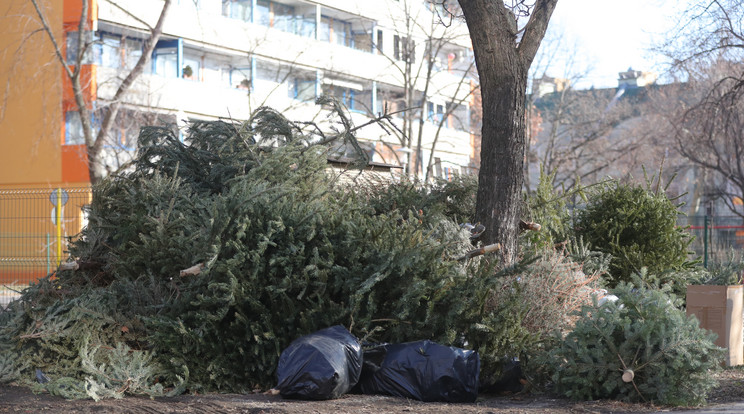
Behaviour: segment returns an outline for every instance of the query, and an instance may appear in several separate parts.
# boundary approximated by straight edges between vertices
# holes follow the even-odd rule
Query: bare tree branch
[[[66,58],[63,55],[58,42],[47,20],[45,15],[40,8],[37,0],[31,0],[34,7],[41,22],[43,29],[47,34],[53,46],[58,60],[63,67],[69,77],[72,78],[73,74],[72,70],[68,67]]]
[[[148,23],[117,3],[116,1],[112,0],[104,0],[136,21],[141,24],[145,26],[151,32],[155,29]]]

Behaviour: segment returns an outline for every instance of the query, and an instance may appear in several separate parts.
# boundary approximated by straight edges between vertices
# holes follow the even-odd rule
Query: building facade
[[[324,110],[314,103],[320,95],[333,95],[347,107],[352,121],[359,126],[379,114],[392,112],[397,128],[385,129],[372,125],[357,132],[373,161],[403,165],[420,161],[418,174],[423,176],[429,166],[430,176],[465,173],[471,170],[474,153],[469,122],[475,71],[468,34],[462,22],[442,25],[447,13],[422,1],[382,0],[373,2],[352,0],[173,0],[160,38],[151,57],[151,61],[123,99],[117,123],[104,145],[107,168],[113,170],[133,155],[141,125],[171,123],[183,128],[190,120],[247,119],[258,106],[270,106],[295,121],[317,121]],[[6,68],[6,115],[1,121],[0,139],[11,162],[0,167],[0,184],[29,186],[83,183],[88,182],[86,153],[80,117],[70,87],[45,33],[33,34],[33,44],[22,44],[38,17],[26,1],[12,0],[23,21],[7,26],[15,40],[6,40],[5,54],[22,49],[29,60]],[[122,81],[143,53],[143,46],[162,9],[163,2],[150,0],[90,0],[89,20],[84,38],[88,46],[82,68],[82,82],[96,125]],[[74,64],[81,0],[49,1],[40,3],[70,63]],[[31,87],[30,78],[43,79],[45,86]],[[22,117],[10,116],[10,112],[21,107]],[[40,49],[33,57],[28,52],[38,45]],[[21,102],[36,98],[33,106]]]
[[[432,6],[423,0],[172,0],[160,38],[144,70],[121,100],[118,115],[109,135],[104,138],[102,160],[111,172],[134,156],[140,126],[169,125],[183,133],[189,121],[227,119],[244,121],[260,106],[271,106],[293,121],[310,122],[329,129],[328,110],[315,104],[317,96],[331,95],[344,104],[354,125],[361,125],[382,114],[389,114],[395,127],[367,126],[355,132],[373,164],[392,164],[419,176],[448,178],[473,171],[476,150],[470,124],[475,74],[469,36],[463,23],[451,18],[445,8]],[[0,10],[0,94],[0,283],[23,283],[45,275],[66,257],[66,242],[86,223],[81,207],[89,201],[90,176],[82,123],[70,79],[58,56],[66,59],[67,68],[78,68],[78,39],[82,36],[85,52],[79,66],[82,95],[95,129],[102,120],[118,89],[141,56],[163,8],[163,0],[88,0],[87,19],[80,25],[83,0],[39,0],[40,9],[54,45],[31,1],[6,0]],[[339,159],[349,155],[340,147]]]

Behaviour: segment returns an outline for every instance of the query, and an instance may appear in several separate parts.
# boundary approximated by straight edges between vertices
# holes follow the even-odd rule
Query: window
[[[116,141],[111,145],[117,148],[131,151],[135,150],[141,126],[136,122],[124,122],[123,125],[119,125],[119,127],[112,130],[112,134],[116,137]]]
[[[316,84],[316,80],[311,80],[295,79],[294,82],[290,82],[289,97],[297,100],[305,102],[314,101],[316,97],[315,88]]]
[[[401,59],[400,50],[400,36],[396,34],[393,39],[394,57],[397,61]]]
[[[341,20],[336,19],[332,19],[332,31],[334,39],[334,43],[344,46],[351,46],[351,25],[348,23]]]
[[[407,61],[411,63],[415,63],[415,44],[413,40],[408,37],[398,36],[400,35],[394,35],[394,58],[397,60]]]
[[[297,34],[301,36],[311,38],[315,38],[316,34],[316,22],[314,16],[307,16],[303,17],[298,15],[297,19],[299,19],[297,30],[298,30]]]
[[[271,27],[275,28],[279,30],[292,33],[296,33],[295,26],[295,16],[294,7],[272,2],[271,6],[273,14],[272,16]]]
[[[78,32],[66,32],[66,55],[67,63],[72,65],[76,63],[78,51]],[[90,64],[99,60],[97,54],[100,53],[97,47],[94,47],[93,42],[93,32],[87,32],[84,34],[83,43],[89,45],[82,60],[81,64]]]
[[[250,90],[252,85],[251,84],[251,67],[242,67],[240,68],[234,68],[230,70],[230,82],[232,86],[237,89],[241,89]]]
[[[222,9],[223,15],[233,18],[249,22],[251,21],[252,9],[252,0],[223,0],[223,5]]]
[[[431,102],[427,102],[427,119],[435,123],[439,123],[443,119],[444,113],[444,106],[440,104],[435,104]]]
[[[353,38],[351,30],[351,24],[345,21],[325,16],[321,16],[321,24],[319,31],[318,40],[328,42],[330,42],[345,46],[352,46],[353,42]]]
[[[271,27],[271,18],[270,14],[271,10],[271,2],[268,0],[257,0],[256,7],[253,18],[253,22],[264,26]]]
[[[408,38],[404,38],[403,48],[402,49],[403,55],[403,59],[411,63],[415,63],[416,54],[415,49],[415,44],[412,39]]]
[[[351,24],[346,21],[325,16],[321,17],[320,27],[316,27],[316,17],[314,12],[308,12],[306,7],[302,8],[306,12],[299,12],[295,6],[270,0],[222,0],[222,15],[232,18],[249,22],[310,38],[316,38],[316,32],[319,40],[349,46],[359,43],[358,49],[368,51],[372,49],[372,38],[371,34],[365,34],[364,40],[360,33],[352,33]],[[255,1],[255,8],[252,6]]]
[[[372,40],[372,36],[368,33],[364,31],[357,32],[352,32],[353,38],[353,47],[358,50],[369,52],[371,52],[373,48]]]
[[[351,91],[354,92],[352,99],[351,106],[349,109],[354,111],[366,113],[370,113],[373,111],[372,104],[372,90],[364,90],[362,91]]]
[[[328,42],[330,42],[331,38],[331,18],[323,16],[321,18],[318,36],[318,40]]]
[[[290,5],[280,3],[270,0],[256,0],[255,11],[252,6],[253,0],[222,0],[222,14],[225,16],[249,22],[251,22],[283,31],[313,38],[315,37],[315,15],[308,16],[296,15],[295,7]]]
[[[338,101],[352,111],[361,112],[370,112],[372,109],[372,96],[371,91],[357,90],[351,88],[334,85],[323,85],[323,94],[335,97]]]
[[[121,65],[121,37],[105,34],[101,34],[100,47],[100,59],[99,64],[102,66],[112,68],[119,68]]]
[[[339,102],[348,108],[352,108],[351,107],[353,92],[351,89],[333,85],[323,85],[323,93],[326,95],[335,97]]]
[[[98,33],[99,40],[97,42],[95,54],[97,58],[97,63],[104,67],[115,68],[119,68],[123,66],[128,69],[132,69],[141,57],[143,49],[143,41],[139,39],[130,38],[108,33]]]
[[[154,63],[153,64],[155,74],[165,77],[178,77],[177,56],[177,47],[164,47],[155,49],[153,56]]]
[[[383,51],[383,31],[381,30],[377,30],[377,41],[376,46],[378,50],[382,53]]]
[[[450,114],[447,121],[448,127],[455,129],[459,131],[469,131],[470,127],[470,113],[469,109],[467,105],[450,103],[447,107]]]
[[[124,55],[127,69],[132,69],[136,64],[139,60],[142,55],[143,51],[143,41],[140,39],[124,38],[123,45],[124,43]]]
[[[132,151],[137,147],[138,139],[141,128],[145,126],[161,126],[171,128],[175,128],[176,124],[176,117],[172,115],[160,114],[126,109],[122,108],[118,114],[110,132],[110,137],[104,144],[106,148],[110,148],[116,150],[120,154],[119,150]],[[105,108],[99,116],[106,112]]]
[[[83,128],[79,113],[76,111],[68,111],[65,115],[65,145],[80,145],[85,143]]]
[[[182,75],[184,79],[193,80],[200,80],[201,64],[200,59],[194,58],[184,57],[183,62]]]
[[[386,109],[388,113],[396,113],[392,116],[398,117],[402,117],[404,112],[398,112],[406,109],[406,105],[403,93],[390,91],[378,90],[377,106],[376,112],[383,113]]]
[[[227,63],[223,61],[211,60],[211,59],[204,62],[201,73],[203,82],[215,85],[219,85],[227,87],[230,87],[230,69]]]

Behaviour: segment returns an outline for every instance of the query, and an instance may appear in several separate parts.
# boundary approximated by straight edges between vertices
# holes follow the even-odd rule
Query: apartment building
[[[474,68],[469,36],[463,23],[451,18],[442,6],[433,6],[423,0],[174,0],[148,65],[123,98],[116,122],[103,144],[103,158],[110,171],[133,157],[141,125],[176,125],[182,132],[190,120],[245,119],[260,105],[272,106],[291,120],[313,122],[328,129],[327,109],[314,104],[316,97],[331,94],[344,104],[354,125],[363,125],[381,113],[390,113],[396,127],[366,126],[355,133],[373,162],[403,166],[417,175],[450,177],[472,171],[476,151],[470,125]],[[89,171],[82,124],[72,86],[57,54],[67,59],[68,67],[74,67],[83,0],[39,0],[40,9],[59,49],[54,48],[30,0],[5,0],[0,8],[0,226],[0,284],[24,283],[45,275],[65,258],[67,239],[77,234],[85,219],[81,206],[89,202]],[[82,35],[87,50],[80,66],[82,97],[92,114],[91,121],[96,127],[110,106],[118,88],[140,57],[162,9],[163,0],[88,0],[89,10]],[[344,147],[333,156],[344,157]]]
[[[104,146],[108,168],[114,169],[134,153],[138,131],[141,125],[169,123],[184,127],[189,120],[247,119],[258,106],[267,105],[298,121],[324,120],[323,110],[314,103],[319,95],[333,95],[347,107],[352,120],[357,126],[386,111],[392,113],[398,128],[365,127],[357,133],[373,161],[404,165],[420,159],[418,175],[424,175],[428,166],[432,175],[462,174],[470,170],[474,156],[469,118],[475,69],[465,24],[456,20],[441,25],[449,16],[441,6],[435,7],[422,0],[320,0],[174,0],[149,65],[125,97],[114,131]],[[0,134],[9,162],[0,168],[0,185],[33,185],[49,183],[83,183],[89,180],[81,122],[67,81],[43,32],[33,34],[33,45],[20,44],[38,18],[24,0],[10,0],[18,8],[7,12],[26,16],[25,20],[4,26],[17,41],[5,40],[5,57],[19,44],[18,50],[39,47],[37,55],[14,65],[3,62],[7,85],[26,84],[23,88],[6,87],[5,107],[17,107],[23,100],[36,99],[19,117],[0,118]],[[94,125],[110,103],[120,83],[143,53],[143,45],[163,8],[160,0],[90,0],[90,30],[84,34],[88,47],[82,75],[86,96],[91,103]],[[61,45],[72,63],[81,9],[81,0],[41,1],[53,30],[67,43]],[[28,78],[43,79],[46,87],[33,89]],[[36,125],[36,131],[23,130],[21,123]],[[45,159],[35,163],[33,157]]]

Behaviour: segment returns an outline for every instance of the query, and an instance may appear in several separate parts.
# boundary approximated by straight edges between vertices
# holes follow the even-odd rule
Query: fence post
[[[61,220],[62,216],[61,212],[62,204],[62,189],[58,187],[57,191],[56,206],[56,220],[57,242],[57,265],[59,268],[62,258],[62,241]]]
[[[708,250],[710,234],[709,230],[711,222],[710,221],[712,216],[713,208],[712,202],[708,201],[706,208],[706,213],[704,219],[704,239],[703,237],[704,245],[704,260],[703,265],[707,270],[708,258]]]
[[[707,270],[708,254],[708,229],[709,217],[707,213],[704,217],[704,232],[703,236],[704,254],[704,260],[703,265]]]

